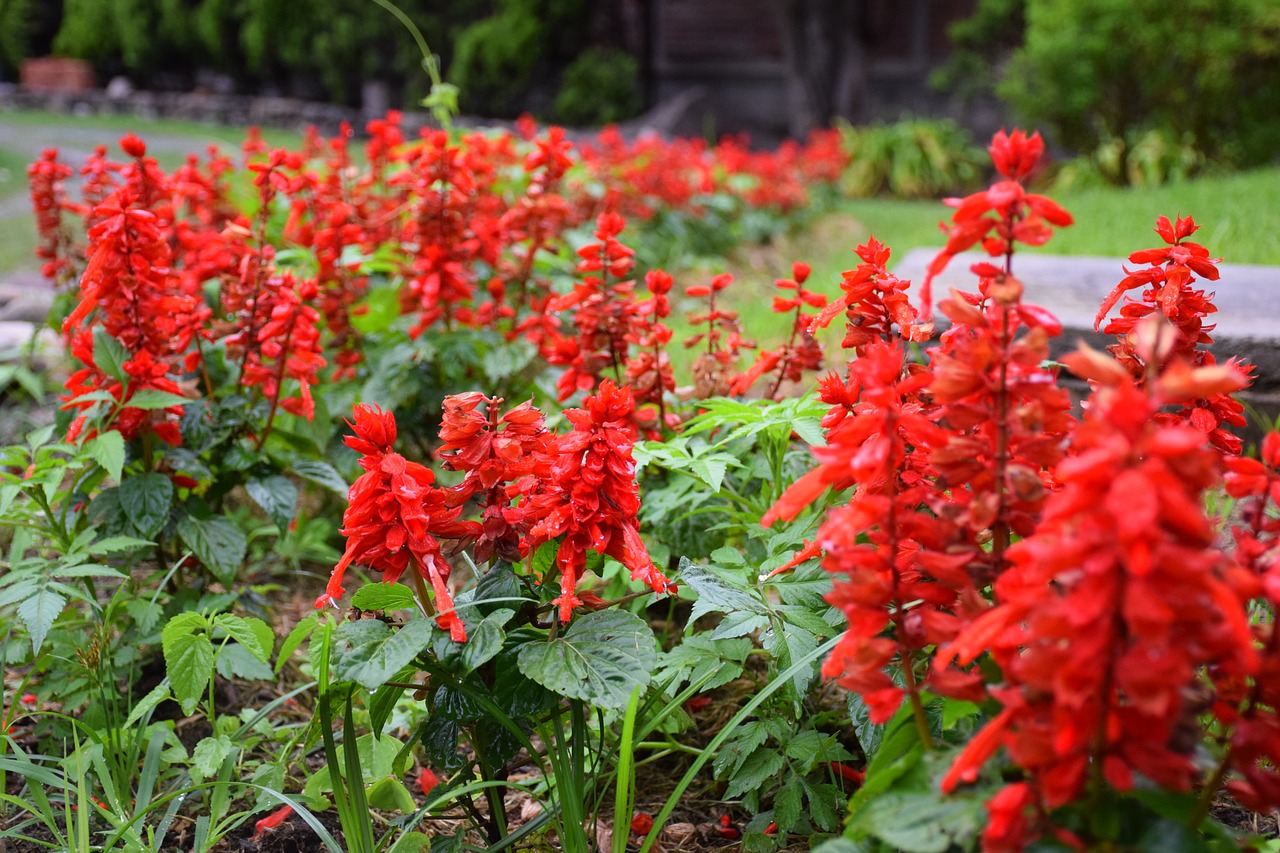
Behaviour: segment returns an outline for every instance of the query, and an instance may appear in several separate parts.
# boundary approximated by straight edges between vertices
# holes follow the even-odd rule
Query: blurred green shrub
[[[852,162],[842,177],[840,186],[843,193],[854,198],[882,195],[916,199],[934,198],[972,188],[980,181],[987,158],[983,150],[976,146],[968,132],[953,122],[944,120],[904,120],[891,124],[857,127],[840,123],[846,149],[852,155]]]
[[[464,109],[498,115],[516,111],[520,99],[535,81],[535,71],[564,51],[568,43],[579,48],[589,16],[586,0],[501,0],[495,13],[469,24],[458,32],[453,44],[454,56],[448,67],[448,79],[459,88]]]
[[[631,55],[616,49],[593,47],[585,51],[564,71],[561,87],[554,103],[554,116],[556,121],[571,126],[601,125],[621,121],[637,115],[642,105],[638,64]]]
[[[1124,173],[1145,177],[1152,164],[1180,158],[1176,151],[1186,144],[1211,160],[1243,167],[1274,159],[1280,150],[1280,76],[1274,72],[1280,62],[1280,5],[1271,0],[1105,0],[1025,0],[1026,37],[1004,68],[997,90],[1026,123],[1047,129],[1056,141],[1077,151],[1091,151],[1110,140],[1125,140]],[[1008,0],[983,0],[984,5]]]

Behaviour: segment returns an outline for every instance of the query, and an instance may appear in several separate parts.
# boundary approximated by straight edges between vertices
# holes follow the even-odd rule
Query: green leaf
[[[296,651],[315,629],[319,623],[319,615],[313,612],[298,622],[286,637],[279,651],[275,671],[278,674]]]
[[[689,626],[706,613],[768,614],[768,610],[762,602],[752,595],[747,587],[732,584],[705,567],[682,556],[679,569],[680,578],[697,593],[698,599],[694,604],[688,620]]]
[[[726,791],[724,795],[725,799],[733,799],[749,791],[756,790],[775,780],[782,768],[784,759],[778,750],[768,747],[760,747],[747,758],[728,781]]]
[[[764,648],[777,661],[778,670],[789,669],[794,662],[806,656],[820,645],[816,636],[808,630],[775,619],[770,627],[761,637],[761,643]],[[821,667],[821,661],[815,661],[811,669],[798,672],[792,680],[796,700],[800,702]]]
[[[218,615],[214,621],[214,629],[220,629],[235,640],[261,662],[268,662],[271,653],[274,639],[270,628],[261,619],[241,617],[224,613]],[[261,629],[266,628],[266,642],[264,643]]]
[[[27,598],[20,603],[17,610],[18,615],[25,625],[30,636],[34,653],[38,653],[51,627],[67,604],[66,597],[50,588],[41,586],[33,596]]]
[[[191,399],[180,395],[152,388],[144,388],[128,398],[125,404],[126,407],[144,410],[156,410],[182,406],[191,402]]]
[[[367,794],[368,802],[370,807],[386,811],[398,811],[402,813],[411,813],[416,809],[417,804],[405,786],[397,779],[388,777],[375,781],[369,788]]]
[[[125,445],[123,436],[119,431],[112,430],[100,433],[92,439],[86,442],[85,446],[91,458],[104,469],[113,480],[119,483],[122,477],[122,471],[125,459]]]
[[[1208,853],[1211,848],[1203,838],[1180,821],[1165,819],[1161,819],[1150,824],[1137,843],[1134,849],[1140,853]]]
[[[112,536],[91,543],[87,550],[88,553],[93,555],[125,552],[153,545],[152,541],[126,536]]]
[[[840,825],[841,820],[840,809],[846,797],[837,787],[831,784],[811,784],[800,778],[809,806],[809,817],[816,826],[827,832],[834,832]]]
[[[154,472],[126,478],[120,485],[118,491],[119,504],[125,515],[143,538],[154,538],[166,524],[172,505],[174,489],[172,483],[165,475]]]
[[[942,703],[941,724],[943,730],[948,731],[954,728],[959,721],[977,716],[981,713],[979,706],[971,702],[949,698],[944,698]]]
[[[411,590],[403,584],[378,582],[366,584],[354,593],[351,600],[351,605],[365,611],[386,611],[416,608],[416,600]]]
[[[124,365],[129,359],[129,354],[125,347],[109,334],[103,326],[96,326],[93,332],[93,359],[96,366],[106,375],[116,380],[122,384],[126,384],[130,380],[124,370]]]
[[[867,853],[867,848],[864,846],[844,837],[838,837],[825,841],[813,849],[812,853]]]
[[[799,785],[793,782],[789,784],[783,784],[776,796],[774,802],[774,818],[780,832],[786,833],[793,829],[799,821],[802,805],[802,791]]]
[[[281,475],[273,475],[262,478],[251,478],[246,484],[245,488],[250,497],[265,511],[279,529],[280,535],[284,536],[295,514],[298,496],[297,488],[291,480]]]
[[[149,713],[170,697],[170,685],[168,680],[164,680],[134,705],[124,725],[124,729],[129,729],[139,722]]]
[[[184,714],[192,714],[204,696],[214,670],[215,652],[208,632],[209,622],[199,613],[184,612],[171,619],[162,632],[162,649],[166,664],[166,669],[174,695],[182,707]]]
[[[432,848],[432,838],[420,832],[411,832],[402,835],[393,845],[387,853],[421,853]]]
[[[465,673],[470,673],[496,656],[502,649],[506,636],[503,626],[516,612],[510,609],[498,609],[486,617],[476,626],[467,625],[467,641],[461,646],[460,655]]]
[[[199,561],[203,564],[226,586],[232,585],[247,552],[247,540],[244,534],[229,518],[219,517],[208,519],[198,519],[188,516],[179,523],[177,532]]]
[[[218,674],[227,679],[238,679],[264,681],[271,680],[274,674],[273,670],[242,644],[231,642],[217,650],[215,667]]]
[[[207,737],[198,742],[193,751],[191,768],[193,777],[200,779],[214,776],[227,758],[233,754],[235,747],[230,738],[226,734],[215,737]]]
[[[348,484],[339,472],[329,463],[317,460],[296,460],[290,466],[290,471],[297,476],[329,489],[342,496],[346,496],[348,491]]]
[[[561,542],[557,539],[543,543],[533,554],[531,565],[531,572],[534,577],[545,577],[547,572],[555,563]]]
[[[715,640],[704,633],[687,637],[664,655],[661,669],[665,677],[672,679],[672,689],[685,682],[701,685],[700,691],[709,691],[733,681],[742,673],[746,659],[753,647],[752,640],[745,638]]]
[[[434,628],[432,619],[418,618],[410,621],[393,633],[390,626],[379,620],[369,619],[343,623],[334,633],[334,669],[338,680],[352,680],[369,690],[375,690],[411,661],[430,641]]]
[[[656,643],[650,627],[637,616],[621,611],[606,610],[590,613],[577,619],[565,634],[545,643],[529,643],[520,650],[518,661],[520,670],[527,676],[555,693],[603,707],[618,708],[625,706],[633,689],[646,687],[657,661]]]
[[[944,853],[954,845],[966,850],[979,831],[982,823],[981,804],[975,800],[946,797],[939,792],[887,792],[871,801],[851,823],[851,828],[873,835],[905,853]]]

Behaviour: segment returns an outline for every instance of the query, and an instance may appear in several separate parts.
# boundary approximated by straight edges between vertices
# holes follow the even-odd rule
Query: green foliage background
[[[1055,141],[1078,153],[1092,153],[1101,146],[1131,150],[1159,143],[1170,150],[1185,145],[1214,163],[1237,166],[1259,165],[1273,160],[1280,149],[1280,78],[1274,72],[1280,62],[1280,4],[1265,0],[981,0],[973,16],[951,27],[957,52],[935,80],[964,95],[989,87],[1012,108],[1018,121],[1047,130]]]
[[[183,77],[201,69],[228,74],[242,90],[255,90],[268,83],[288,92],[299,82],[318,83],[328,98],[342,104],[359,105],[364,81],[388,82],[401,105],[415,104],[430,88],[418,48],[398,20],[371,0],[87,0],[66,0],[53,48],[57,54],[89,60],[105,75],[125,72],[144,87],[159,75]],[[594,4],[584,0],[399,0],[396,4],[420,27],[451,81],[460,87],[465,111],[486,115],[513,115],[524,108],[532,92],[540,92],[548,118],[565,70],[567,112],[583,124],[627,118],[640,108],[637,66],[625,53],[590,51]],[[14,68],[31,52],[30,38],[22,25],[34,0],[0,0],[0,65]],[[589,66],[610,82],[606,90],[583,97],[579,55],[590,57]]]

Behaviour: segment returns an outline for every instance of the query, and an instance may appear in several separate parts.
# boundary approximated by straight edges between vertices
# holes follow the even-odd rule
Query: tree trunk
[[[778,15],[782,29],[788,73],[789,127],[792,136],[801,136],[813,128],[827,125],[838,116],[855,122],[867,119],[865,91],[867,71],[865,0],[778,0]]]

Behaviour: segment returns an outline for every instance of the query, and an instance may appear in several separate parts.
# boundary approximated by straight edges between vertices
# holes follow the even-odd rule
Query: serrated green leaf
[[[297,488],[291,480],[281,475],[273,475],[268,477],[252,478],[245,485],[246,491],[258,506],[263,509],[279,529],[280,535],[284,535],[295,515],[298,496]]]
[[[370,690],[376,690],[427,646],[432,636],[433,624],[431,619],[419,618],[410,621],[394,633],[384,621],[368,619],[343,623],[334,633],[334,670],[339,680],[351,680]]]
[[[753,647],[753,643],[745,638],[715,640],[704,633],[687,637],[664,655],[661,671],[671,680],[672,690],[684,682],[701,685],[700,691],[710,691],[735,679],[742,673],[745,661]]]
[[[17,610],[18,615],[26,627],[30,636],[34,653],[38,653],[51,627],[61,613],[67,602],[67,598],[49,586],[42,586],[31,596],[22,601]]]
[[[868,803],[849,825],[857,832],[873,835],[905,853],[944,853],[955,845],[965,850],[976,837],[981,825],[981,804],[973,800],[949,798],[938,792],[887,792]]]
[[[182,707],[184,714],[191,715],[204,696],[214,670],[215,653],[208,631],[208,621],[198,613],[184,612],[171,619],[162,632],[162,647],[167,672],[174,695]]]
[[[207,737],[198,742],[193,751],[191,768],[193,777],[200,779],[214,776],[227,758],[233,754],[235,747],[228,735],[220,735],[216,737]]]
[[[112,430],[100,433],[93,438],[86,442],[85,446],[91,458],[104,469],[117,484],[121,481],[123,467],[125,460],[125,444],[123,436],[120,432]]]
[[[274,674],[271,668],[264,663],[242,644],[232,642],[218,649],[215,664],[216,672],[225,679],[238,679],[264,681],[272,679]]]
[[[329,489],[337,494],[344,496],[348,493],[348,484],[339,472],[329,463],[317,460],[296,460],[290,466],[290,471],[295,475]]]
[[[86,552],[93,555],[124,552],[150,546],[155,543],[147,540],[126,536],[111,536],[91,543]]]
[[[386,611],[416,608],[416,600],[412,591],[405,584],[377,582],[366,584],[353,594],[351,601],[352,606],[365,611]]]
[[[634,688],[647,686],[657,660],[656,641],[648,625],[633,614],[605,609],[578,618],[563,635],[544,643],[529,643],[522,648],[518,658],[519,668],[526,676],[559,695],[580,699],[594,705],[616,708],[626,705]]]
[[[819,418],[812,418],[802,417],[794,420],[791,424],[793,431],[810,446],[817,447],[825,446],[826,442],[825,432],[821,427]]]
[[[779,790],[774,800],[774,819],[780,832],[785,833],[790,832],[797,824],[801,815],[802,801],[802,788],[793,782],[789,784],[783,784]]]
[[[123,385],[130,381],[124,370],[124,365],[129,359],[129,354],[125,347],[109,334],[103,326],[96,326],[93,331],[93,360],[98,369],[107,376],[115,379]]]
[[[733,585],[703,566],[681,557],[679,575],[698,595],[698,600],[694,603],[688,622],[690,626],[706,613],[729,613],[766,615],[769,609],[750,592],[746,586]]]
[[[783,756],[774,748],[762,747],[751,753],[730,778],[724,795],[725,799],[732,799],[742,795],[743,793],[764,787],[766,782],[773,782],[781,770],[784,762]]]
[[[555,563],[560,545],[560,540],[551,540],[541,545],[534,553],[531,564],[531,572],[534,577],[545,577]]]
[[[266,629],[269,644],[272,638],[271,630],[261,620],[242,617],[231,614],[224,613],[216,616],[214,620],[215,629],[220,629],[236,641],[258,660],[265,663],[269,660],[271,649],[270,645],[264,645],[261,632],[253,623],[257,623]]]
[[[58,567],[54,573],[57,577],[64,578],[103,577],[124,578],[128,577],[115,568],[99,564],[78,564]]]
[[[248,543],[244,534],[229,518],[219,517],[208,519],[198,519],[188,516],[179,523],[177,530],[183,541],[201,563],[205,565],[220,582],[229,587],[233,583],[246,554]]]
[[[724,458],[710,457],[700,457],[692,459],[689,465],[690,471],[694,474],[714,492],[718,492],[722,485],[729,466],[729,460]]]
[[[124,405],[129,408],[145,410],[156,410],[182,406],[191,402],[191,399],[180,395],[152,388],[144,388],[128,398]]]
[[[840,809],[845,797],[836,786],[829,784],[811,784],[802,779],[800,780],[809,804],[809,817],[814,824],[821,829],[828,832],[836,831],[840,825]]]
[[[710,555],[710,559],[719,565],[726,566],[745,566],[745,558],[738,549],[726,546],[714,550]]]
[[[167,520],[173,503],[173,484],[165,475],[153,472],[126,478],[118,487],[118,502],[126,517],[143,538],[151,538],[160,532]]]
[[[787,669],[796,661],[804,657],[817,648],[819,642],[813,633],[800,627],[775,620],[774,624],[761,636],[761,643],[765,650],[774,657],[780,670]],[[792,679],[791,686],[794,692],[793,697],[798,701],[802,698],[821,667],[821,661],[815,661],[811,669],[799,671]]]
[[[497,655],[502,649],[506,636],[503,626],[516,612],[510,609],[498,609],[486,617],[473,628],[468,622],[467,633],[467,641],[460,650],[460,657],[465,673],[470,673]]]

